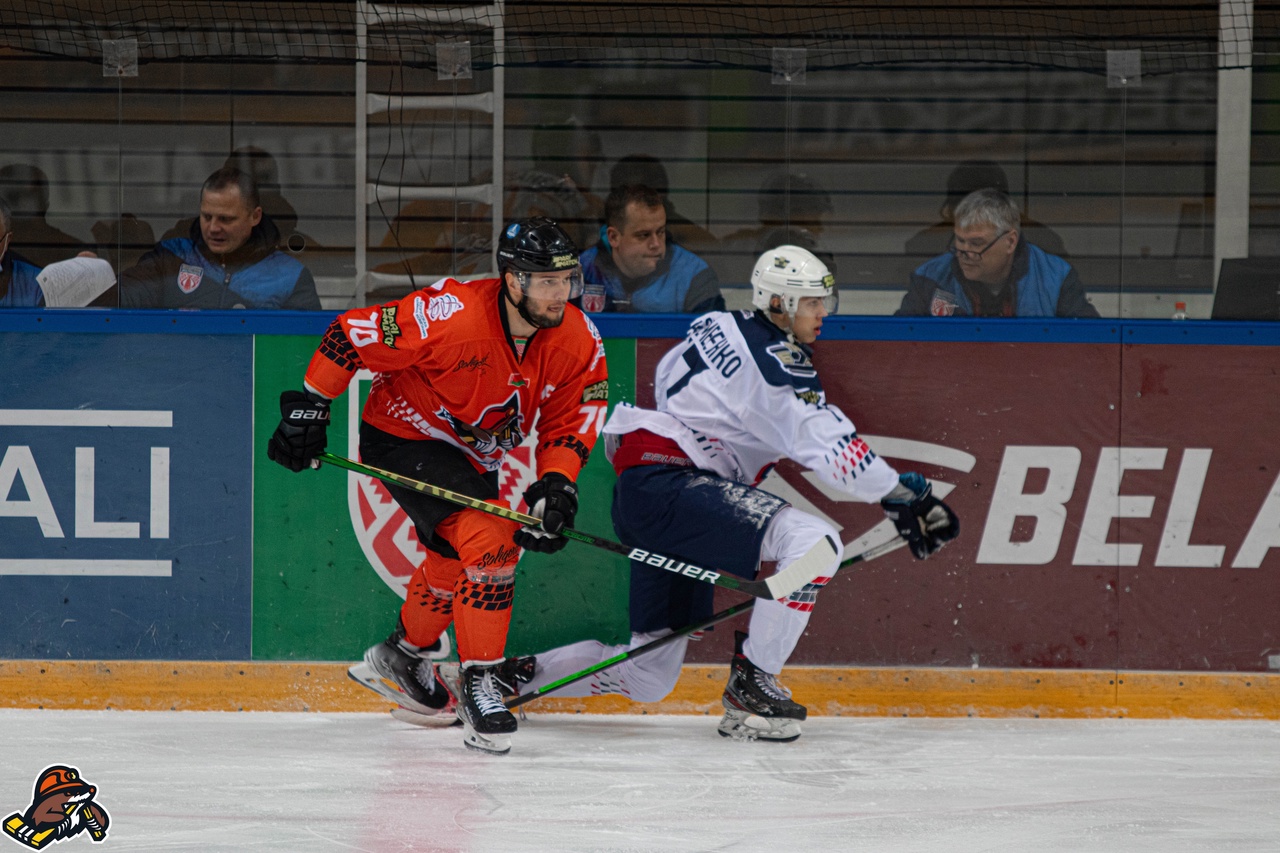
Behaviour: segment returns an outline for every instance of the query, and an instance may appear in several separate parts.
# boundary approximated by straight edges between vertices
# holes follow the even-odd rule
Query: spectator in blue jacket
[[[303,264],[277,248],[280,233],[271,219],[263,214],[258,188],[250,175],[234,167],[223,166],[208,178],[202,188],[198,218],[191,226],[189,236],[164,240],[120,276],[120,307],[151,308],[238,308],[315,310],[321,307],[312,275]]]
[[[661,193],[644,185],[625,185],[613,189],[605,201],[605,224],[601,229],[601,241],[581,255],[585,286],[580,305],[586,311],[698,313],[725,308],[716,275],[702,259],[666,239],[667,213]]]
[[[1020,212],[1014,202],[999,189],[987,188],[970,193],[956,206],[951,250],[924,263],[913,272],[897,315],[1000,317],[1099,317],[1098,311],[1089,302],[1075,269],[1065,260],[1022,239]]]
[[[45,297],[37,278],[40,268],[19,257],[9,250],[12,237],[13,214],[8,202],[0,195],[0,262],[0,308],[45,307]]]

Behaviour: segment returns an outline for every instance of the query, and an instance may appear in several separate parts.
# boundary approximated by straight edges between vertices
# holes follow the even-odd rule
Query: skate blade
[[[461,696],[461,683],[460,664],[456,662],[445,662],[437,665],[437,672],[439,677],[455,700]]]
[[[801,733],[799,720],[785,718],[765,718],[740,711],[726,712],[719,725],[717,731],[723,737],[741,741],[764,741],[785,743],[797,740]]]
[[[434,715],[442,713],[443,709],[433,709],[415,701],[396,686],[386,681],[370,666],[365,661],[351,666],[348,670],[348,675],[352,680],[403,708],[425,715]]]
[[[494,755],[507,755],[511,749],[511,739],[509,734],[484,735],[477,732],[462,716],[458,717],[464,728],[464,745],[470,749]]]
[[[412,725],[429,728],[442,728],[461,725],[460,721],[451,708],[430,714],[423,714],[402,706],[391,710],[391,716],[395,719]]]

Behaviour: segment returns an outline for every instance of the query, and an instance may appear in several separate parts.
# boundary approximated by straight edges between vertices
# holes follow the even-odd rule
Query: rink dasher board
[[[813,716],[999,717],[1022,718],[1280,719],[1280,675],[1257,673],[1128,672],[1072,669],[862,668],[799,666],[786,669],[783,680]],[[375,712],[391,706],[349,681],[346,663],[103,661],[22,661],[0,661],[0,707],[59,710],[133,710]],[[674,692],[660,703],[639,704],[617,696],[564,699],[545,697],[527,705],[530,712],[565,713],[719,715],[726,666],[686,665]]]

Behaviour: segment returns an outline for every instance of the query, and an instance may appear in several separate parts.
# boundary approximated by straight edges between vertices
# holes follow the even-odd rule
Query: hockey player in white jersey
[[[817,596],[842,560],[841,538],[829,523],[754,487],[782,457],[793,459],[858,500],[880,502],[917,559],[925,559],[960,532],[952,510],[932,495],[930,483],[918,473],[899,474],[860,439],[853,423],[835,406],[828,404],[810,355],[825,318],[836,310],[835,280],[821,261],[802,248],[786,245],[762,254],[752,272],[754,311],[714,312],[695,318],[685,340],[664,355],[655,372],[656,411],[619,404],[604,428],[608,455],[618,473],[611,515],[621,541],[754,579],[762,561],[776,561],[779,572],[799,560],[822,567],[814,581],[785,599],[757,601],[746,634],[738,633],[718,731],[725,737],[779,741],[795,741],[807,712],[777,678],[803,632]],[[631,649],[710,616],[713,587],[633,561],[630,593]],[[688,642],[684,637],[648,655],[630,659],[556,692],[566,697],[619,693],[641,702],[660,701],[676,686]],[[618,654],[627,647],[584,641],[538,654],[530,691]]]

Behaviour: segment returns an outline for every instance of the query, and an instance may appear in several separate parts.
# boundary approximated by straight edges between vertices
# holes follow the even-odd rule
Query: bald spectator
[[[312,275],[302,263],[278,249],[279,232],[269,217],[264,217],[257,186],[250,175],[233,167],[224,167],[211,174],[202,187],[198,219],[191,226],[189,236],[164,240],[120,276],[120,307],[151,308],[240,308],[317,310],[321,308]]]

